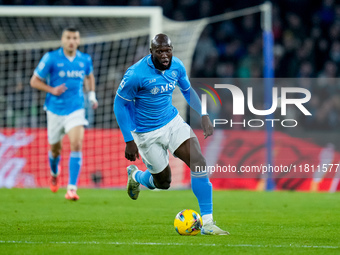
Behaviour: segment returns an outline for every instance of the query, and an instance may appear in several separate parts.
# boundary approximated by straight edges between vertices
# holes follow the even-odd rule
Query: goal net
[[[182,60],[189,74],[196,44],[202,31],[209,22],[232,18],[232,16],[219,16],[214,19],[204,19],[188,22],[174,22],[163,17],[161,7],[125,7],[119,8],[106,7],[0,7],[0,83],[0,187],[47,187],[50,174],[47,157],[49,148],[48,147],[46,127],[46,116],[43,108],[45,93],[30,88],[29,82],[34,70],[44,53],[60,47],[61,32],[65,27],[72,26],[79,28],[81,36],[81,43],[79,50],[88,53],[92,57],[96,82],[96,91],[99,107],[94,112],[86,102],[86,115],[90,124],[86,130],[83,148],[83,166],[79,186],[84,187],[123,187],[126,183],[126,167],[131,163],[124,158],[125,144],[116,122],[113,107],[114,96],[123,75],[128,67],[149,53],[150,38],[161,31],[168,34],[172,40],[174,47],[174,54]],[[187,169],[181,161],[171,158],[170,163],[173,173],[173,187],[185,187],[189,181]],[[61,185],[66,186],[68,179],[69,143],[65,135],[61,159]],[[172,101],[185,119],[186,103],[177,88]],[[136,163],[143,171],[146,167],[140,161]],[[251,12],[259,12],[258,8]]]

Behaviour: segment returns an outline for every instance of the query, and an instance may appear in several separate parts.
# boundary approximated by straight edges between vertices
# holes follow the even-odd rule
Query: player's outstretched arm
[[[124,138],[124,140],[126,143],[125,156],[128,160],[133,161],[134,161],[138,158],[139,160],[139,155],[137,146],[135,143],[131,134],[131,121],[130,116],[129,109],[128,105],[133,102],[125,100],[122,98],[117,94],[115,98],[114,105],[114,111],[116,116],[117,122],[120,128]]]
[[[34,75],[33,75],[30,81],[30,83],[31,87],[39,90],[44,91],[53,95],[58,96],[64,93],[67,89],[67,88],[64,83],[56,87],[52,87],[48,85],[39,78],[38,76]]]

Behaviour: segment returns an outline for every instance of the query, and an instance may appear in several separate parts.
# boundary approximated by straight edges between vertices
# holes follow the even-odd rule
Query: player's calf
[[[153,175],[154,184],[156,188],[166,190],[170,188],[171,182],[171,175],[160,175],[161,173],[159,174],[157,174]]]
[[[170,188],[171,180],[170,181],[168,180],[160,181],[162,182],[156,181],[154,179],[154,183],[156,187],[156,188],[166,190]]]
[[[171,182],[171,170],[169,166],[169,164],[164,170],[159,173],[156,174],[152,174],[153,178],[154,184],[156,188],[166,190],[170,188]]]

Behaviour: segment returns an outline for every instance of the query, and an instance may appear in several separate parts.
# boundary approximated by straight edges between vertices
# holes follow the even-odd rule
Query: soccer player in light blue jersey
[[[61,142],[64,135],[67,134],[69,138],[71,150],[69,161],[69,180],[65,197],[66,199],[76,201],[79,197],[76,192],[78,180],[82,163],[82,144],[84,136],[84,125],[89,125],[85,117],[83,86],[85,81],[89,90],[89,99],[93,109],[97,108],[98,104],[95,93],[95,79],[93,73],[93,69],[92,60],[90,56],[77,50],[80,43],[80,35],[78,30],[74,28],[68,28],[63,31],[61,41],[62,47],[54,51],[49,52],[44,55],[34,72],[30,82],[31,86],[39,90],[47,92],[44,108],[47,114],[48,141],[50,145],[50,149],[48,157],[51,170],[51,180],[50,187],[52,192],[57,192],[59,187],[59,180],[58,182],[60,154],[62,149]]]
[[[190,106],[201,115],[201,103],[198,96],[191,86],[183,63],[177,58],[172,55],[173,46],[168,36],[164,34],[158,34],[151,41],[150,55],[146,56],[127,70],[118,88],[114,104],[114,110],[116,118],[124,137],[126,143],[125,156],[129,161],[134,161],[141,156],[148,170],[142,171],[133,165],[127,167],[128,177],[127,191],[130,197],[135,200],[138,198],[141,184],[150,189],[169,189],[171,181],[171,170],[169,166],[169,159],[168,150],[174,155],[186,163],[191,168],[191,179],[192,189],[198,201],[203,221],[202,234],[209,235],[228,235],[229,233],[217,227],[213,219],[212,186],[206,172],[200,172],[195,169],[205,169],[206,162],[202,154],[198,140],[189,125],[179,116],[178,111],[172,104],[172,97],[173,91],[177,85]],[[201,122],[205,138],[213,134],[213,127],[208,115],[201,116]]]

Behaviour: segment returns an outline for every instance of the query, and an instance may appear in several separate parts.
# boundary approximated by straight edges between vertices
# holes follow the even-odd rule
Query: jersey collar
[[[152,57],[150,53],[146,58],[147,58],[146,61],[147,59],[147,63],[151,68],[156,69],[152,61],[151,57]]]
[[[58,51],[58,52],[60,56],[65,56],[63,57],[67,58],[64,53],[63,48],[64,47],[60,47]],[[76,50],[76,54],[74,60],[76,57],[80,57],[81,54],[79,50]]]

